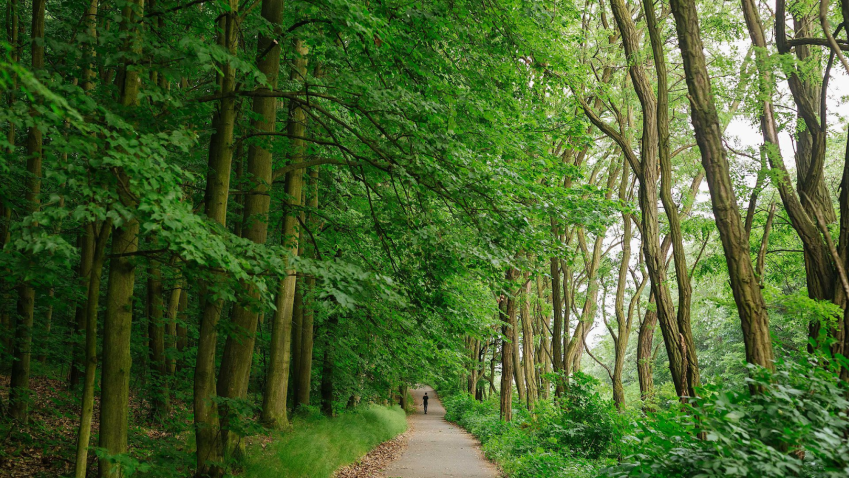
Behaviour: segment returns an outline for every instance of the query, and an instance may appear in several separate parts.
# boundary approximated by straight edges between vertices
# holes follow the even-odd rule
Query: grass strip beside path
[[[357,460],[381,443],[393,438],[407,429],[406,414],[398,405],[390,407],[371,405],[331,418],[316,415],[295,418],[294,430],[281,433],[263,449],[258,444],[250,448],[244,476],[252,478],[329,478],[339,468]]]

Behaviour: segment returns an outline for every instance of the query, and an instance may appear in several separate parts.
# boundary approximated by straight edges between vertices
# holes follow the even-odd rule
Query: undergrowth
[[[567,392],[559,402],[539,401],[533,412],[529,412],[514,400],[513,420],[509,422],[500,421],[498,397],[494,396],[489,400],[480,403],[468,394],[457,394],[445,399],[446,418],[457,423],[481,440],[485,456],[497,463],[510,478],[570,477],[579,478],[596,476],[598,471],[615,463],[624,418],[617,414],[611,402],[603,400],[595,390],[595,379],[582,374],[576,374],[571,380]]]

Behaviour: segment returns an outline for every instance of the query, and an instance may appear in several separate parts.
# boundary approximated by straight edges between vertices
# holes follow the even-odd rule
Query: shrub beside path
[[[417,410],[410,418],[413,430],[408,439],[407,447],[403,454],[389,465],[384,472],[386,478],[423,478],[446,477],[481,478],[496,478],[500,476],[496,467],[484,458],[477,440],[459,427],[444,420],[445,411],[434,390],[428,386],[411,391]],[[423,414],[422,397],[426,391],[430,397],[428,415]]]

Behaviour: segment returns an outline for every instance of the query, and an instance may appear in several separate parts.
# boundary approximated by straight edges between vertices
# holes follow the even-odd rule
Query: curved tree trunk
[[[715,218],[725,255],[732,289],[742,325],[747,362],[772,369],[774,357],[769,329],[769,321],[764,300],[757,280],[749,253],[748,236],[745,231],[737,206],[725,151],[722,142],[720,125],[712,95],[694,0],[670,0],[684,66],[691,105],[691,117],[707,178]]]

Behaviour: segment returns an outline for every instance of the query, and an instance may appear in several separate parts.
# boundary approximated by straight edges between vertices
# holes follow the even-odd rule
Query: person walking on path
[[[409,436],[407,448],[378,475],[382,478],[440,478],[444,477],[467,478],[497,478],[501,476],[495,466],[486,460],[481,451],[479,442],[471,435],[456,425],[444,420],[445,411],[437,392],[430,387],[424,386],[410,391],[416,404],[428,403],[428,415],[419,412],[408,416],[412,431]],[[429,400],[425,403],[425,392]]]
[[[424,414],[427,414],[428,404],[429,397],[428,396],[426,391],[424,395],[422,398],[423,402]]]

